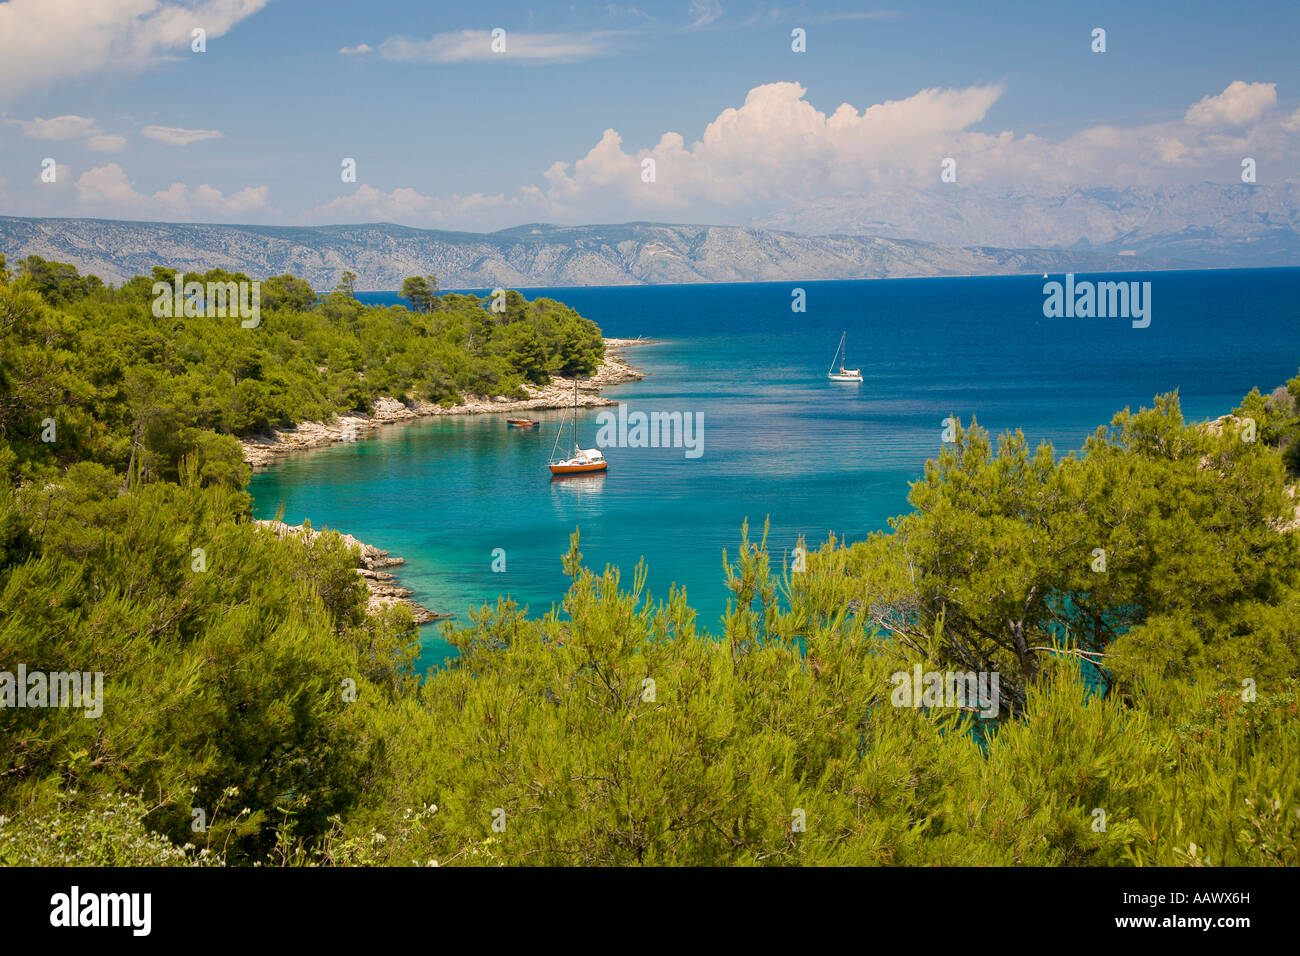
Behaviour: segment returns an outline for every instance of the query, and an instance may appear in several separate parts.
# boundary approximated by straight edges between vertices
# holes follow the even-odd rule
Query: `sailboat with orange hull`
[[[549,468],[553,476],[588,474],[607,471],[607,463],[600,449],[583,449],[578,445],[576,424],[577,402],[577,381],[575,376],[574,389],[573,426],[573,455],[566,459],[556,461],[555,452],[564,429],[562,422],[556,437],[556,441],[553,447]]]

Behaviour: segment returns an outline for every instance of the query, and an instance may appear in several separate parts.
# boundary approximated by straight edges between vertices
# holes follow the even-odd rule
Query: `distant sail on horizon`
[[[845,347],[847,332],[844,331],[827,375],[829,380],[840,382],[862,382],[863,378],[860,369],[845,369],[846,351]],[[838,371],[836,367],[836,361],[839,361]]]

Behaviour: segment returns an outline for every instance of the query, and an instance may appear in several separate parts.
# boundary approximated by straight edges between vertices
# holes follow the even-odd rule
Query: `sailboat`
[[[607,463],[601,451],[597,449],[583,449],[578,446],[576,425],[577,407],[577,380],[575,375],[574,390],[573,423],[573,455],[569,458],[557,461],[555,457],[556,448],[563,433],[563,422],[558,430],[549,465],[552,475],[564,475],[587,474],[606,471]]]
[[[846,369],[844,363],[847,354],[843,354],[847,335],[846,331],[842,337],[828,372],[828,380],[842,382],[862,382],[863,378],[859,369]],[[839,366],[837,371],[835,363],[839,360]]]

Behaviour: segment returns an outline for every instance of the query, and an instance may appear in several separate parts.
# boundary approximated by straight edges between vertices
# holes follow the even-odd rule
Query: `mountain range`
[[[758,226],[810,234],[874,235],[960,245],[975,243],[997,246],[1075,249],[1169,259],[1210,267],[1300,266],[1300,183],[1287,181],[1273,184],[1230,184],[1204,183],[1182,186],[1072,189],[1061,193],[1048,190],[979,190],[951,184],[925,189],[892,189],[807,204],[761,219]]]
[[[391,224],[290,227],[190,224],[79,219],[26,219],[0,217],[0,250],[13,262],[29,253],[73,265],[115,284],[160,264],[194,274],[217,266],[259,278],[291,272],[319,290],[333,288],[346,269],[356,273],[358,290],[395,290],[406,276],[434,274],[443,288],[478,288],[803,280],[1056,272],[1093,272],[1179,266],[1171,260],[1126,258],[1111,252],[959,246],[872,236],[811,236],[759,228],[641,223],[573,227],[535,224],[485,234],[426,230]]]
[[[160,264],[194,274],[217,266],[258,278],[291,272],[321,291],[334,287],[347,269],[357,274],[358,290],[396,290],[406,276],[434,274],[445,289],[879,278],[957,275],[1128,271],[1170,268],[1300,266],[1300,183],[1266,185],[1203,184],[1180,187],[1076,190],[1060,194],[1027,191],[994,193],[965,188],[884,191],[809,205],[770,216],[756,227],[644,223],[575,226],[531,224],[489,233],[431,230],[387,223],[296,227],[0,217],[0,251],[13,262],[29,253],[73,265],[114,284]]]

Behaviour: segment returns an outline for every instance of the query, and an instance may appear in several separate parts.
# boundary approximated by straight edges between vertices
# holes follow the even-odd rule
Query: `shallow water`
[[[576,526],[588,566],[618,565],[628,581],[636,561],[645,557],[652,594],[665,597],[671,581],[685,586],[703,628],[714,629],[726,603],[721,549],[734,549],[746,517],[754,528],[771,519],[770,545],[779,553],[805,534],[811,547],[831,531],[853,542],[907,509],[908,487],[941,445],[943,419],[952,413],[997,431],[1020,428],[1033,441],[1050,440],[1062,451],[1079,447],[1088,434],[1124,406],[1150,405],[1153,395],[1178,388],[1188,418],[1210,418],[1230,411],[1253,385],[1268,391],[1296,374],[1300,359],[1300,270],[1241,270],[1135,274],[1128,278],[1152,282],[1152,322],[1143,330],[1122,319],[1046,319],[1039,276],[804,283],[808,311],[791,313],[791,283],[526,290],[564,300],[598,323],[607,335],[665,340],[626,354],[650,373],[644,381],[605,391],[633,411],[683,412],[703,419],[702,454],[689,458],[684,448],[606,448],[606,475],[551,480],[546,464],[563,412],[537,412],[541,430],[507,429],[502,416],[445,417],[382,429],[361,441],[297,456],[253,477],[256,516],[269,518],[283,502],[286,520],[336,528],[408,559],[398,575],[426,607],[466,619],[466,609],[507,593],[539,615],[561,599],[567,582],[559,561]],[[863,384],[828,383],[826,372],[842,332],[848,332],[848,365],[862,368]],[[440,663],[451,651],[432,624],[423,628],[422,666]],[[578,415],[583,447],[596,444],[597,409]],[[494,549],[504,550],[505,572],[493,572]],[[376,292],[361,298],[396,303],[396,294]]]

